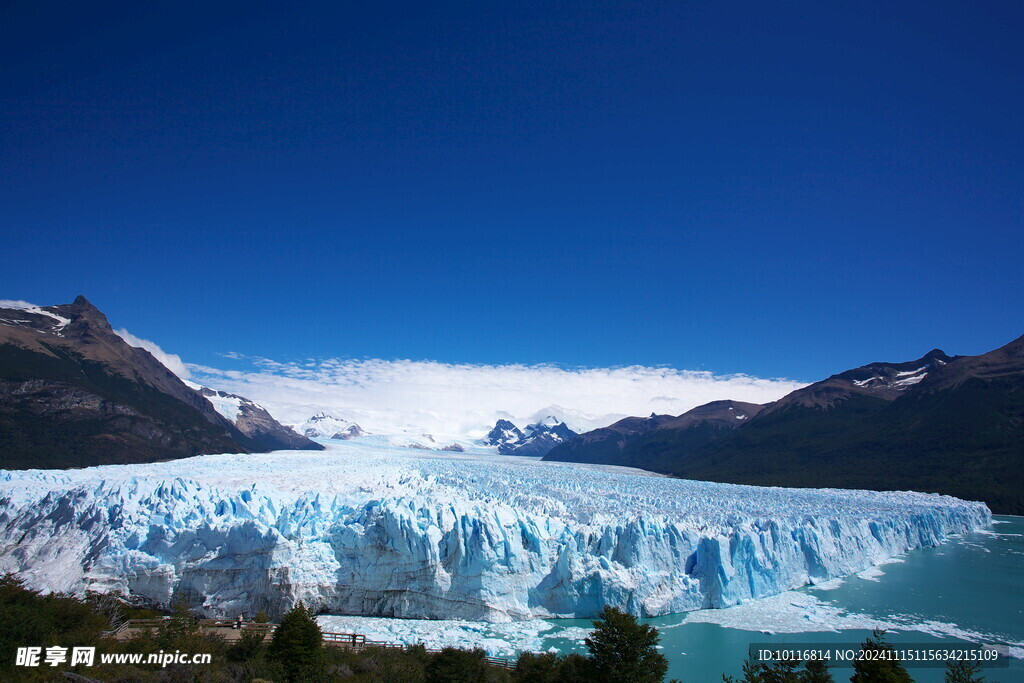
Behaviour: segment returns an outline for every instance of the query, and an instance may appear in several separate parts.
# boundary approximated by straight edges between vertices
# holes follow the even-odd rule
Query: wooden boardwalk
[[[264,640],[274,632],[278,625],[272,623],[238,622],[231,620],[204,619],[197,621],[201,632],[219,635],[227,642],[237,641],[247,632],[263,633]],[[370,648],[398,649],[406,652],[414,646],[384,641],[367,640],[365,634],[322,632],[324,646],[337,647],[358,651]],[[156,629],[167,622],[168,618],[158,619],[136,619],[127,621],[115,630],[106,635],[119,640],[128,640],[147,631]],[[514,668],[514,661],[507,658],[487,657],[489,663],[507,668]],[[440,653],[440,649],[425,648],[427,653]]]
[[[237,628],[237,622],[230,620],[221,620],[206,619],[197,621],[201,632],[219,635],[229,642],[239,640],[244,632],[263,632],[264,638],[273,632],[277,625],[268,623],[242,622],[241,628]],[[118,640],[128,640],[149,630],[154,630],[166,623],[169,618],[159,619],[135,619],[127,621],[115,630],[106,635]]]

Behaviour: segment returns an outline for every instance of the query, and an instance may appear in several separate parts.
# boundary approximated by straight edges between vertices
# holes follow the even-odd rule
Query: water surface
[[[642,620],[660,629],[662,651],[670,661],[669,677],[692,683],[721,681],[721,673],[739,676],[750,643],[814,643],[857,646],[876,628],[886,628],[893,643],[978,643],[1003,646],[1013,655],[1007,668],[986,668],[985,683],[1024,683],[1024,517],[997,517],[991,529],[955,537],[939,547],[916,550],[883,565],[822,586],[804,588],[725,610],[709,610]],[[325,630],[362,632],[374,639],[441,646],[482,647],[493,655],[514,657],[519,650],[586,651],[582,641],[591,627],[591,620],[537,620],[507,624],[460,621],[399,620],[356,617],[320,617]],[[942,683],[944,669],[913,667],[907,670],[920,683]],[[848,681],[853,669],[844,666],[833,671],[835,681]]]

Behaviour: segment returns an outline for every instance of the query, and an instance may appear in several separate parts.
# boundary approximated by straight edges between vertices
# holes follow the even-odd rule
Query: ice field
[[[538,461],[532,458],[497,456],[490,448],[448,453],[395,446],[384,436],[329,443],[325,452],[291,451],[246,455],[213,455],[155,464],[94,467],[80,470],[0,472],[0,571],[16,571],[35,588],[76,592],[111,591],[166,606],[179,596],[201,604],[209,615],[251,614],[262,608],[275,616],[301,599],[316,610],[333,614],[503,622],[543,618],[593,616],[607,603],[643,617],[730,606],[863,571],[907,550],[940,544],[946,537],[990,525],[992,515],[984,504],[920,493],[764,488],[671,479],[631,469]]]

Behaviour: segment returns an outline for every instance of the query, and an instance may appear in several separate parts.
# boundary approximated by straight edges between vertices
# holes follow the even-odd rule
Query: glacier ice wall
[[[933,494],[749,487],[672,479],[623,468],[578,465],[481,454],[442,454],[389,447],[386,441],[369,437],[314,453],[298,451],[255,455],[216,455],[156,464],[95,467],[81,470],[0,472],[0,572],[14,571],[42,590],[115,592],[165,606],[179,597],[201,602],[208,614],[281,613],[300,599],[316,609],[337,614],[500,621],[555,616],[592,616],[609,604],[644,617],[730,605],[860,571],[887,558],[991,523],[986,505]]]

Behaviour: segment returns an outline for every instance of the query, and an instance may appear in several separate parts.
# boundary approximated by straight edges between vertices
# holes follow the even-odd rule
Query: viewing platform
[[[244,633],[251,632],[263,633],[264,642],[276,629],[279,624],[225,619],[204,619],[196,621],[201,633],[218,635],[228,642],[238,641]],[[364,634],[348,633],[322,632],[323,645],[333,647],[338,647],[358,651],[368,648],[380,648],[408,650],[416,646],[384,641],[368,640]],[[117,640],[129,640],[146,632],[158,629],[169,621],[170,617],[151,619],[135,619],[127,621],[106,635]],[[508,658],[487,657],[489,663],[507,668],[514,668],[514,661]],[[439,653],[442,649],[424,648],[427,653]]]

